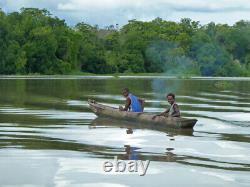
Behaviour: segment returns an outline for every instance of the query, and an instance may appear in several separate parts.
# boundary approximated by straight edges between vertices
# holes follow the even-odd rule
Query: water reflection
[[[126,154],[126,160],[139,160],[139,152],[137,151],[141,148],[133,147],[129,146],[131,145],[124,145]]]
[[[176,135],[181,135],[192,136],[194,131],[193,129],[175,129],[167,127],[163,125],[155,124],[149,124],[134,122],[128,122],[120,120],[113,119],[107,118],[99,117],[97,118],[91,122],[91,126],[96,128],[111,127],[125,128],[127,134],[133,134],[133,129],[140,129],[145,130],[145,129],[158,131],[162,132],[167,133],[168,136],[172,136],[173,137]]]

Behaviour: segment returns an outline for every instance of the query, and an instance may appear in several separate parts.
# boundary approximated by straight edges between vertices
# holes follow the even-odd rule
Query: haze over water
[[[173,186],[250,186],[250,79],[242,79],[228,78],[222,81],[233,85],[225,88],[219,88],[214,85],[223,80],[202,78],[188,79],[182,79],[158,77],[153,78],[145,77],[94,77],[66,76],[62,77],[0,77],[0,186],[112,186]],[[199,119],[193,131],[184,131],[178,130],[135,127],[132,134],[127,134],[126,124],[120,121],[96,120],[96,116],[88,108],[87,99],[91,98],[102,103],[117,107],[125,102],[121,94],[122,87],[129,87],[133,94],[146,99],[146,112],[161,112],[168,106],[165,97],[165,92],[174,92],[183,117],[189,117]],[[104,161],[113,160],[115,155],[124,160],[132,158],[151,161],[146,175],[142,177],[137,174],[127,174],[117,175],[104,173],[102,166]]]

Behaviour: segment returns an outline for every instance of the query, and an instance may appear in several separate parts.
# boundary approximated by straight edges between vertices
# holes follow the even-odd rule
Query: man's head
[[[171,93],[169,93],[166,97],[168,101],[171,105],[175,102],[175,94]]]
[[[129,89],[128,88],[124,88],[122,91],[122,95],[125,97],[128,97],[129,93]]]

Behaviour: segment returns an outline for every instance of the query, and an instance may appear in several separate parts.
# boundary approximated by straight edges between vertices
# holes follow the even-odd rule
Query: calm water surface
[[[0,186],[87,186],[116,186],[120,187],[129,186],[229,186],[250,186],[250,79],[227,79],[222,82],[232,84],[224,88],[218,88],[214,85],[223,80],[198,78],[188,80],[158,77],[154,78],[142,77],[143,78],[129,77],[114,78],[110,77],[58,77],[54,78],[28,77],[0,77]],[[198,121],[193,131],[183,131],[167,129],[157,129],[152,127],[144,128],[135,125],[132,135],[127,133],[126,125],[122,122],[98,119],[89,109],[86,100],[90,98],[112,106],[118,106],[125,101],[120,94],[122,87],[129,87],[133,93],[146,99],[146,112],[160,112],[166,109],[165,92],[176,92],[178,102],[181,108],[182,116],[196,118]],[[137,174],[104,174],[102,166],[104,161],[113,160],[115,155],[124,160],[132,159],[151,160],[146,176],[142,177]]]

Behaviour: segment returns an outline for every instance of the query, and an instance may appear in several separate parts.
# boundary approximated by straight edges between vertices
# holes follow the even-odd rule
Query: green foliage
[[[231,26],[212,23],[203,26],[196,22],[188,18],[181,19],[179,23],[163,20],[159,18],[146,22],[131,20],[119,30],[115,26],[111,25],[103,29],[84,23],[79,23],[74,27],[68,27],[65,21],[53,16],[46,9],[26,8],[22,8],[20,12],[14,12],[7,14],[0,9],[0,74],[70,74],[74,72],[94,73],[98,74],[115,73],[164,73],[168,75],[175,75],[179,77],[187,77],[192,75],[215,76],[250,76],[250,22],[244,21],[240,21]]]

